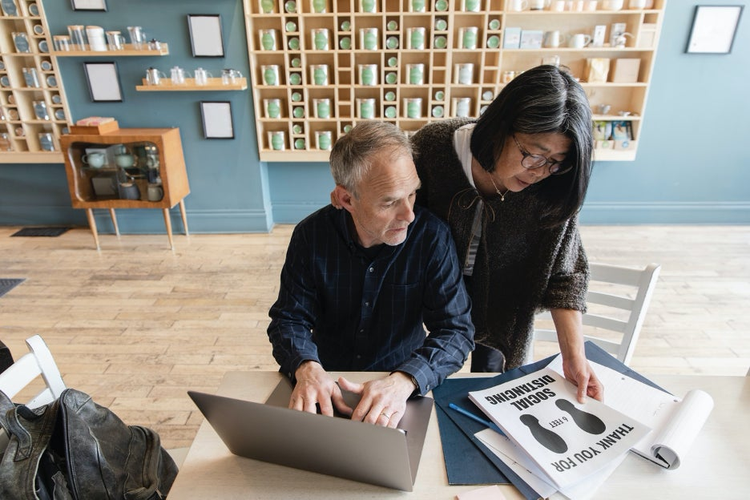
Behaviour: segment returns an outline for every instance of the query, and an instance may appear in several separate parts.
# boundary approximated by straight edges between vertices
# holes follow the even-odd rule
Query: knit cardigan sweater
[[[453,136],[456,129],[472,121],[468,119],[447,119],[426,125],[412,137],[415,160],[421,184],[416,203],[427,207],[449,223],[456,245],[460,264],[464,265],[472,236],[472,226],[478,201],[483,199],[482,234],[471,279],[467,280],[467,287],[472,298],[472,318],[476,328],[475,341],[502,351],[506,359],[506,370],[524,364],[532,339],[534,315],[539,311],[554,308],[572,309],[585,312],[585,297],[589,276],[588,265],[578,230],[576,216],[552,228],[541,227],[543,208],[536,194],[536,188],[531,186],[518,193],[508,193],[503,202],[499,196],[483,198],[468,180],[453,145]]]

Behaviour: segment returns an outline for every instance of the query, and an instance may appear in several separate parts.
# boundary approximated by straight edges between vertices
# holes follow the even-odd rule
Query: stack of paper
[[[485,444],[526,469],[556,490],[566,491],[585,481],[598,478],[597,473],[604,470],[606,475],[617,465],[631,448],[651,431],[649,427],[603,403],[590,399],[584,404],[578,404],[576,387],[555,371],[546,368],[520,378],[480,391],[469,392],[469,397],[505,434],[512,443],[484,437]]]

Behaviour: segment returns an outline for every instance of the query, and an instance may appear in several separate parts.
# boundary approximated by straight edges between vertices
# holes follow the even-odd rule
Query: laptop
[[[434,401],[426,396],[409,399],[404,416],[396,429],[350,420],[344,417],[331,417],[292,410],[287,408],[293,389],[289,380],[284,377],[264,404],[192,391],[187,393],[231,452],[239,456],[406,491],[412,492]],[[358,396],[342,390],[346,402],[352,408],[357,405]]]

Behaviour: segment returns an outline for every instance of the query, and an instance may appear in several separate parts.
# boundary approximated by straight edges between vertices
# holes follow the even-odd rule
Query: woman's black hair
[[[524,72],[506,85],[477,121],[471,140],[471,152],[485,170],[492,173],[501,154],[507,138],[514,133],[534,134],[547,133],[561,133],[572,141],[565,160],[573,166],[571,172],[558,176],[550,176],[542,182],[534,186],[547,208],[543,224],[549,226],[563,223],[579,211],[583,203],[591,175],[593,146],[591,109],[584,90],[567,71],[551,65],[542,65]]]

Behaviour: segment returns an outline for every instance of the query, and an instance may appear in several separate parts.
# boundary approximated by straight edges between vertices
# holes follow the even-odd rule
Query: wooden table
[[[594,498],[627,499],[745,498],[750,490],[750,431],[747,424],[750,413],[750,377],[657,376],[652,379],[681,398],[690,389],[699,388],[711,394],[715,402],[714,410],[681,467],[677,470],[667,471],[631,453],[596,494]],[[431,500],[452,500],[459,493],[474,489],[480,486],[448,486],[435,411],[433,411],[414,490],[409,493],[238,457],[230,453],[207,422],[203,422],[169,495],[170,500],[217,498],[226,499],[376,499],[407,498]],[[281,378],[278,372],[259,371],[255,372],[234,372],[227,374],[218,392],[227,396],[255,401],[264,401]],[[501,485],[502,493],[509,499],[521,499],[521,495],[510,485]],[[344,374],[354,381],[363,381],[375,376],[371,373]]]

